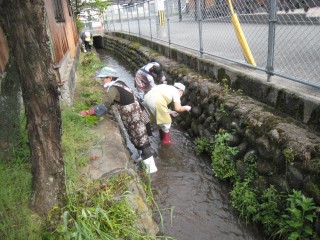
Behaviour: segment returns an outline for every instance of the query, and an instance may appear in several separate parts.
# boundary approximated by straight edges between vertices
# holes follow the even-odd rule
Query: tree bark
[[[64,165],[62,157],[61,140],[61,113],[59,103],[59,95],[57,81],[52,67],[53,63],[48,32],[49,32],[46,15],[44,0],[0,0],[0,23],[6,33],[8,40],[10,52],[10,57],[14,57],[17,64],[18,73],[20,80],[27,121],[27,127],[32,164],[33,182],[33,193],[31,199],[31,206],[35,211],[41,215],[46,214],[54,205],[62,205],[65,194]]]

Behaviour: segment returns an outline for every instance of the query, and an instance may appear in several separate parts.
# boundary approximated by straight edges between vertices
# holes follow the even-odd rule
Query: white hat
[[[98,77],[118,77],[117,72],[117,71],[113,69],[108,67],[103,67],[105,68],[102,68],[100,72],[97,76]]]
[[[91,36],[90,32],[85,32],[85,41],[90,41],[91,40]]]
[[[174,88],[175,87],[183,91],[185,91],[185,85],[184,85],[181,83],[178,82],[174,84]]]

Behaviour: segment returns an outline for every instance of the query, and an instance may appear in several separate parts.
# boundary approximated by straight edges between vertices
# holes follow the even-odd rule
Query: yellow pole
[[[159,20],[159,24],[162,26],[166,25],[165,24],[165,15],[164,10],[158,10]]]
[[[246,61],[254,66],[256,66],[256,64],[249,47],[243,32],[239,21],[237,16],[234,11],[231,0],[228,0],[228,4],[230,9],[231,15],[231,20],[233,24],[237,38],[239,42],[245,57]]]

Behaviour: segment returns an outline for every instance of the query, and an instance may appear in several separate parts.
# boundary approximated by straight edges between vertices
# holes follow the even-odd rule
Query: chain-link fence
[[[113,6],[113,10],[108,10],[105,14],[105,19],[108,31],[121,31],[159,40],[196,51],[203,55],[213,56],[244,65],[249,65],[266,72],[269,80],[272,75],[280,76],[298,82],[315,87],[320,88],[320,74],[318,70],[320,63],[320,0],[253,0],[249,1],[243,0],[157,0],[139,3],[128,6]]]

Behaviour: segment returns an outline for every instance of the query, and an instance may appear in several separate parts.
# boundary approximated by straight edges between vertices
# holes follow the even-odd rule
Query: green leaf
[[[313,233],[313,229],[309,226],[305,226],[303,230],[303,231],[309,235],[312,235]]]
[[[297,232],[293,232],[289,235],[288,240],[295,240],[299,238],[300,236],[301,235]]]

